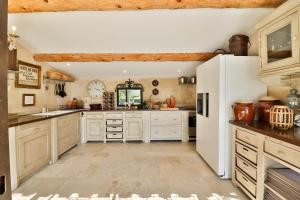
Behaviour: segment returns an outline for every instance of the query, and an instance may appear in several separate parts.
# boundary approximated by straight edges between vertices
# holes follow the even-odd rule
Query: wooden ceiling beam
[[[104,62],[127,61],[141,61],[139,62],[154,61],[160,62],[165,61],[206,61],[215,56],[215,53],[207,52],[202,53],[137,53],[133,53],[131,54],[127,53],[123,54],[119,53],[115,54],[116,53],[72,53],[50,54],[34,54],[34,59],[38,62]]]
[[[61,0],[8,0],[8,7],[9,13],[19,13],[42,12],[48,12],[71,11],[95,11],[118,10],[138,10],[161,9],[182,9],[205,8],[253,8],[268,7],[270,8],[277,7],[287,0],[113,0],[69,0],[65,1]]]

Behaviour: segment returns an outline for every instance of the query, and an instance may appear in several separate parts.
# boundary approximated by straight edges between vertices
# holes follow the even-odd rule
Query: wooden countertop
[[[287,130],[273,129],[272,129],[270,124],[258,121],[255,121],[249,124],[248,124],[241,122],[231,120],[230,123],[236,126],[238,126],[252,131],[257,132],[266,136],[274,138],[297,146],[300,146],[300,127],[294,126],[294,127]]]

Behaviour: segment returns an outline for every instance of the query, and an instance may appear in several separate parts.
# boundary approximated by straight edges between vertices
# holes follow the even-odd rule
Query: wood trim
[[[11,193],[10,170],[9,150],[8,131],[8,113],[7,90],[7,71],[8,59],[7,36],[7,4],[8,4],[7,0],[1,0],[0,3],[0,159],[1,157],[0,166],[0,178],[5,177],[4,180],[5,184],[0,184],[0,192],[2,188],[1,185],[7,187],[3,194],[0,194],[0,200],[11,200]]]
[[[78,53],[74,54],[70,53],[56,54],[34,54],[34,59],[38,62],[102,62],[125,61],[140,61],[144,62],[147,61],[206,61],[218,54],[209,52],[205,52],[203,53],[141,53],[137,54],[121,53]]]
[[[68,0],[68,2],[59,0],[10,0],[8,6],[9,12],[13,13],[46,12],[69,11],[95,11],[118,10],[138,10],[161,9],[181,9],[204,8],[244,8],[277,7],[287,0],[218,0],[161,0],[157,1],[141,0],[117,0],[113,1],[109,0],[84,0]]]
[[[18,64],[17,68],[18,72],[20,70],[19,67],[20,64],[25,65],[30,67],[35,68],[38,70],[38,84],[37,86],[29,85],[20,84],[19,81],[19,73],[16,73],[15,82],[15,86],[18,88],[25,88],[36,89],[40,89],[41,87],[41,66],[36,65],[22,61],[18,60]]]
[[[31,106],[35,106],[36,100],[36,95],[34,94],[23,94],[22,97],[22,104],[24,107]],[[31,104],[25,104],[25,98],[28,96],[32,96],[33,98],[33,103]]]

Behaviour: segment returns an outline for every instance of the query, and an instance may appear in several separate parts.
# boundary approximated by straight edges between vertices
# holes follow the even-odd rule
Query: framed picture
[[[23,99],[22,97],[23,101],[22,99],[23,105],[24,106],[34,106],[35,104],[35,94],[23,94]]]
[[[17,70],[20,72],[16,74],[16,80],[15,84],[17,88],[23,88],[40,89],[41,87],[41,66],[36,65],[28,63],[22,61],[18,61],[17,68]]]

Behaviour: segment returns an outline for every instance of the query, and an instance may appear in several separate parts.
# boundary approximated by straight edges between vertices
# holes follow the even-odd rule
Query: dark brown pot
[[[229,46],[230,52],[236,56],[248,56],[248,52],[249,44],[250,44],[249,37],[245,35],[237,34],[235,35],[233,35],[229,40]]]
[[[258,120],[269,123],[270,115],[270,109],[275,105],[281,105],[280,100],[259,100],[257,106],[257,108]]]
[[[235,121],[239,121],[247,123],[251,123],[254,119],[255,115],[256,107],[253,103],[249,103],[237,102],[232,106],[234,111],[235,119]]]

